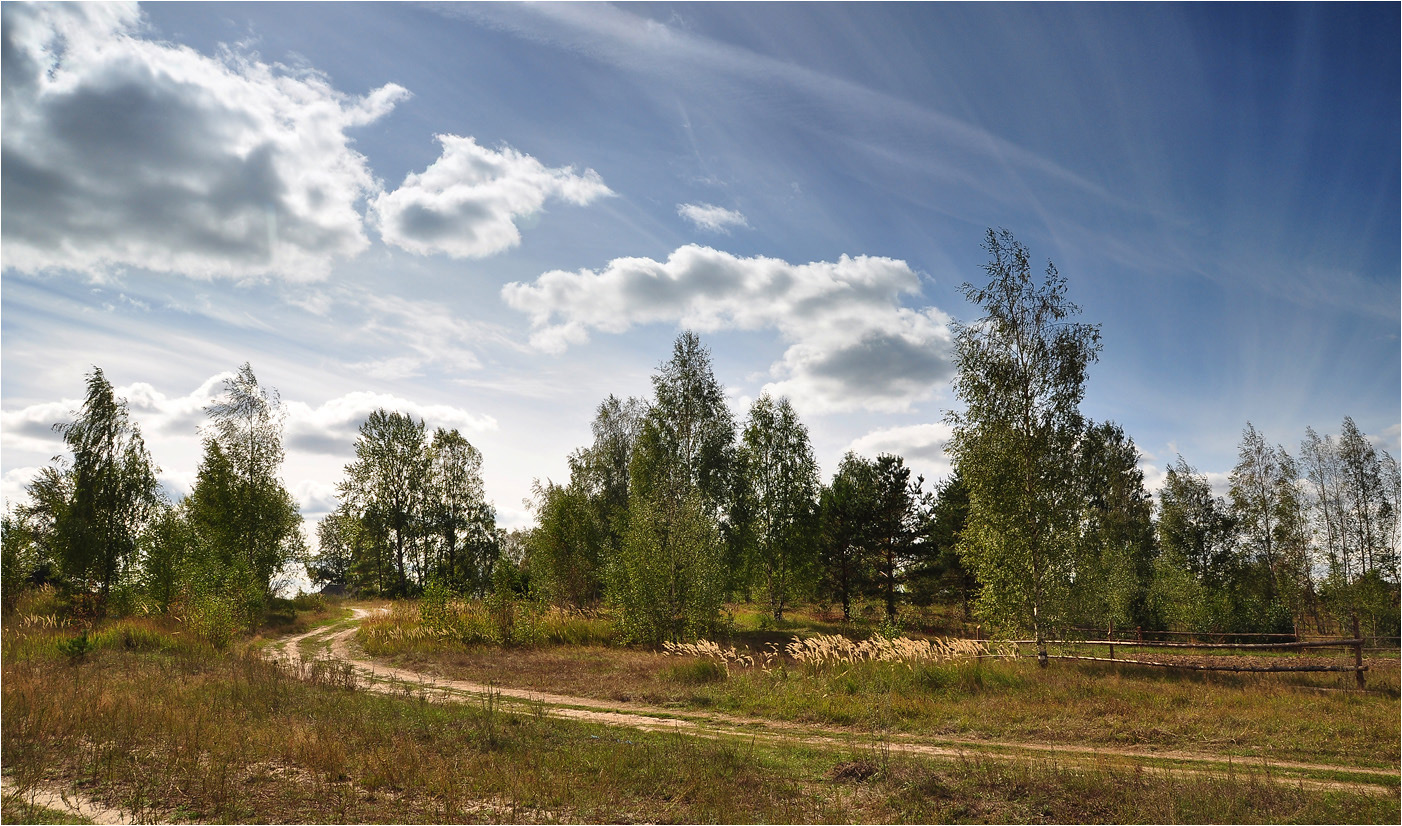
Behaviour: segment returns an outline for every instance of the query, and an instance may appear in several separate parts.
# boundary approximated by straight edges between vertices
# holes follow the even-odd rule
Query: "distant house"
[[[324,596],[344,597],[349,594],[349,590],[345,584],[330,583],[324,586],[318,593]]]

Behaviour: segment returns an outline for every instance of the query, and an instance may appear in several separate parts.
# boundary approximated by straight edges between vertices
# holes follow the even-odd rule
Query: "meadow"
[[[439,624],[426,631],[422,605],[403,603],[360,624],[363,654],[430,673],[591,698],[603,706],[624,702],[794,726],[792,737],[697,736],[559,719],[542,704],[510,704],[492,694],[440,704],[409,684],[373,692],[367,678],[323,660],[289,668],[266,657],[268,645],[291,634],[349,629],[342,605],[278,607],[260,633],[220,650],[200,641],[168,617],[131,618],[96,624],[84,635],[67,623],[11,615],[3,626],[3,763],[18,794],[6,797],[4,820],[40,820],[45,813],[23,808],[25,790],[60,787],[117,807],[144,822],[1395,822],[1398,818],[1398,685],[1396,668],[1371,672],[1364,693],[1315,675],[1206,676],[1058,662],[1044,671],[1025,659],[934,658],[927,662],[773,660],[744,666],[712,651],[657,651],[619,646],[609,638],[607,618],[543,613],[532,619],[534,642],[452,639]],[[782,629],[735,608],[733,631],[716,649],[752,650],[837,630],[819,616],[798,615]],[[963,742],[958,757],[938,759],[902,752],[893,743]],[[1232,758],[1221,770],[1184,769],[1174,755],[1187,752]],[[1104,754],[1012,751],[1009,742],[1104,749]],[[1309,769],[1274,765],[1282,761],[1309,762]],[[318,654],[314,635],[303,653]],[[818,744],[813,731],[836,739]]]

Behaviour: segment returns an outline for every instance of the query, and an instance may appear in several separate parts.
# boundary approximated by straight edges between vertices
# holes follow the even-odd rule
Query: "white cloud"
[[[40,472],[41,468],[37,467],[21,467],[9,470],[0,477],[0,499],[3,503],[2,507],[7,510],[29,501],[26,488]]]
[[[54,268],[78,270],[99,277],[127,266],[204,277],[278,276],[296,281],[323,278],[334,260],[355,256],[369,244],[358,202],[379,190],[364,157],[352,149],[346,130],[378,120],[409,93],[390,83],[359,99],[336,91],[319,72],[263,63],[256,56],[223,48],[215,59],[182,46],[142,38],[143,18],[135,4],[4,4],[3,24],[3,266],[31,272]]]
[[[482,258],[517,246],[521,242],[516,220],[538,213],[549,198],[582,206],[613,193],[591,168],[577,175],[572,167],[549,168],[533,157],[506,146],[494,150],[478,145],[472,137],[437,135],[443,149],[442,155],[422,172],[409,174],[398,189],[380,194],[373,202],[372,213],[384,242],[421,255],[443,253],[455,258]]]
[[[741,212],[709,204],[678,204],[678,214],[690,221],[700,229],[716,232],[728,233],[731,226],[742,227],[749,227],[746,217]]]
[[[0,444],[7,450],[38,452],[54,452],[63,450],[62,437],[52,428],[56,424],[72,421],[71,412],[82,403],[78,400],[66,400],[55,402],[46,402],[11,411],[0,411]]]
[[[953,469],[949,458],[945,453],[945,445],[952,436],[952,427],[943,423],[929,423],[880,429],[869,433],[851,442],[847,449],[869,458],[874,458],[883,453],[899,455],[911,466],[918,467],[928,480],[935,481],[951,474]]]
[[[798,265],[770,257],[741,258],[705,246],[687,245],[676,250],[664,263],[646,258],[617,258],[600,271],[548,271],[529,284],[511,283],[501,289],[504,302],[531,317],[533,346],[556,354],[587,340],[591,330],[619,334],[636,325],[669,321],[698,331],[775,329],[790,345],[780,361],[771,366],[768,392],[787,395],[807,413],[863,408],[880,411],[905,411],[952,375],[948,316],[932,306],[917,311],[900,305],[901,296],[920,294],[920,278],[903,260],[863,256]]]
[[[283,400],[284,420],[283,442],[288,451],[350,457],[360,426],[372,411],[382,408],[424,420],[427,428],[456,428],[468,435],[497,429],[496,419],[448,405],[424,404],[383,393],[352,392],[314,407],[304,402]],[[118,398],[126,398],[133,420],[139,425],[149,445],[170,452],[172,442],[185,438],[188,444],[198,446],[199,428],[209,420],[203,410],[223,391],[223,382],[231,373],[216,374],[185,396],[169,396],[142,382],[113,389]],[[16,411],[0,411],[0,431],[5,449],[55,455],[67,452],[60,436],[51,429],[54,423],[71,421],[82,400],[69,399],[32,405]],[[328,501],[327,485],[299,480],[292,489],[305,510],[313,512]],[[173,499],[188,492],[194,484],[195,471],[164,469],[158,477]],[[7,496],[20,493],[36,468],[19,468],[6,473],[4,491]]]
[[[226,372],[211,377],[188,395],[176,397],[168,396],[147,383],[141,382],[114,388],[115,397],[126,400],[130,415],[148,441],[154,436],[196,436],[198,430],[207,420],[204,410],[223,389],[223,382],[233,374]],[[75,398],[34,404],[17,410],[0,411],[0,445],[7,449],[25,451],[59,453],[66,451],[61,437],[53,425],[72,422],[84,401]]]
[[[301,516],[308,522],[317,520],[337,507],[338,501],[336,485],[314,480],[301,480],[291,486],[290,492],[297,503]],[[315,547],[314,541],[311,547]]]
[[[285,423],[284,442],[288,449],[335,455],[350,455],[360,427],[370,413],[381,408],[423,420],[427,429],[440,427],[473,433],[498,429],[496,420],[489,416],[475,414],[449,405],[427,405],[387,394],[357,391],[331,400],[314,408],[303,402],[285,402],[288,416]]]

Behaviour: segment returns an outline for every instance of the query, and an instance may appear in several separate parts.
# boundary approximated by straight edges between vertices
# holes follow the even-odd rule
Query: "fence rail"
[[[1127,665],[1173,668],[1204,671],[1259,672],[1357,672],[1361,680],[1362,672],[1369,671],[1369,666],[1341,665],[1292,665],[1248,666],[1229,664],[1169,663],[1143,660],[1128,660],[1112,658],[1074,655],[1049,655],[1047,659],[1092,661]]]
[[[1290,637],[1293,641],[1266,643],[1189,643],[1145,640],[1136,628],[1136,639],[1115,640],[1113,628],[1107,629],[1109,639],[1087,640],[1036,640],[1013,640],[1014,645],[1039,644],[1038,657],[1042,664],[1051,659],[1075,660],[1201,671],[1264,672],[1354,672],[1359,690],[1365,687],[1365,673],[1370,668],[1363,664],[1363,652],[1366,639],[1361,635],[1358,621],[1355,617],[1352,624],[1353,637],[1348,639],[1331,639],[1299,641],[1293,635],[1247,634],[1223,634],[1218,636]],[[1355,655],[1352,665],[1245,665],[1238,663],[1178,663],[1114,658],[1115,647],[1131,648],[1210,651],[1233,650],[1256,651],[1331,648],[1351,649]],[[1046,653],[1045,645],[1107,646],[1109,657]],[[1187,632],[1157,632],[1183,635]]]
[[[1271,643],[1184,643],[1128,640],[1106,640],[1062,641],[1057,642],[1090,645],[1104,645],[1120,647],[1199,649],[1226,650],[1292,650],[1314,648],[1343,647],[1356,647],[1362,645],[1366,640],[1360,639],[1336,639]]]

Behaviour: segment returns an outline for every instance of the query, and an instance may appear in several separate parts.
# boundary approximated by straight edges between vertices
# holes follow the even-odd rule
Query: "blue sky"
[[[656,4],[626,5],[195,4],[35,6],[4,3],[3,234],[0,304],[3,494],[10,501],[61,446],[48,429],[78,403],[85,373],[97,364],[128,398],[172,493],[186,491],[198,464],[201,408],[243,361],[287,403],[287,481],[310,520],[327,511],[363,416],[384,405],[460,430],[483,451],[487,491],[507,527],[528,526],[531,480],[566,476],[566,454],[586,442],[594,408],[607,394],[643,395],[679,328],[696,328],[710,348],[739,420],[761,391],[789,394],[808,425],[825,475],[847,449],[900,452],[929,478],[941,477],[952,364],[948,321],[976,316],[957,288],[982,276],[984,230],[1003,226],[1065,275],[1087,321],[1103,325],[1104,355],[1090,373],[1084,412],[1120,423],[1139,445],[1151,485],[1178,453],[1221,484],[1247,421],[1294,453],[1307,425],[1334,433],[1346,414],[1395,456],[1399,440],[1399,11],[1397,5]]]

